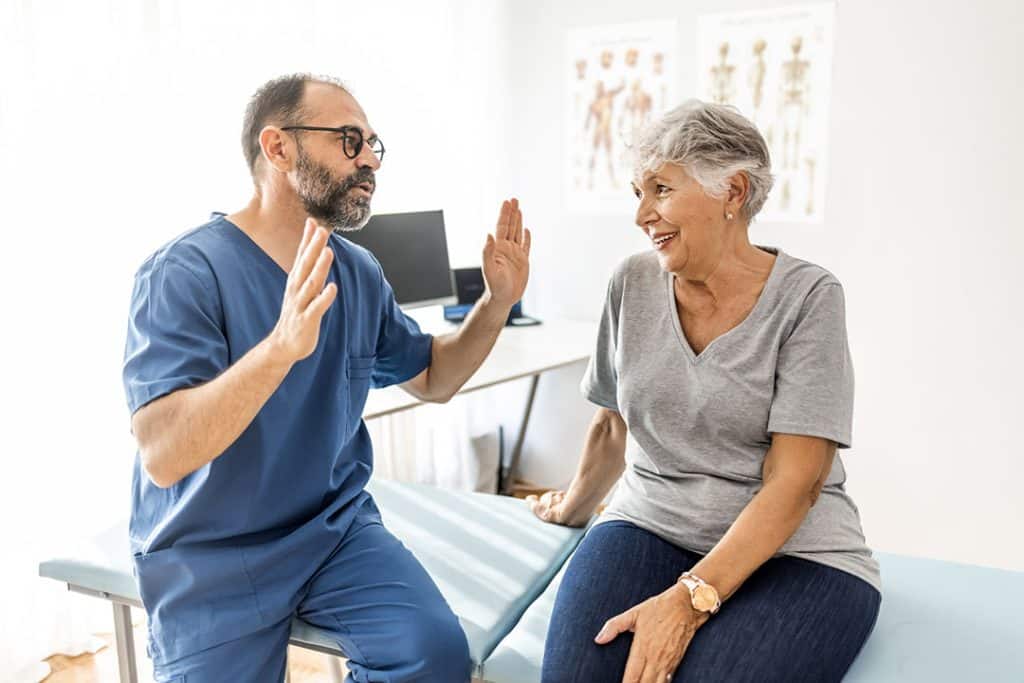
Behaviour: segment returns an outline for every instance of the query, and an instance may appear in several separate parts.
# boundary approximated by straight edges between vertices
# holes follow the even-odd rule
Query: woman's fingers
[[[642,683],[667,683],[671,681],[672,676],[663,666],[658,666],[655,662],[645,661],[644,667],[641,676],[638,680]]]
[[[534,494],[529,495],[524,499],[527,503],[531,510],[537,517],[546,522],[558,522],[557,506],[560,504],[564,496],[564,491],[547,491],[539,497]]]
[[[634,640],[634,644],[630,649],[622,681],[624,683],[646,683],[647,680],[644,675],[646,662],[642,655],[639,653]]]
[[[539,518],[544,521],[549,521],[550,511],[550,507],[547,501],[542,498],[539,499],[536,495],[530,495],[525,498],[532,512]]]
[[[632,630],[635,624],[635,614],[634,610],[630,609],[608,620],[599,632],[595,638],[595,642],[599,644],[606,644],[612,641],[621,633]]]

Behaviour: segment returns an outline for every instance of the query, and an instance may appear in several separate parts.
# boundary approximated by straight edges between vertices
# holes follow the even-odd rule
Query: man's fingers
[[[530,229],[525,229],[524,232],[523,245],[523,249],[526,255],[529,256],[532,240],[532,235]]]
[[[296,303],[299,311],[304,310],[309,304],[324,288],[334,254],[332,249],[325,247],[321,251],[311,271],[297,294]]]
[[[511,204],[509,200],[505,200],[502,204],[495,230],[495,238],[499,240],[508,239],[509,222],[511,211]]]
[[[286,291],[292,291],[301,286],[302,281],[298,279],[298,274],[299,266],[310,242],[316,232],[317,226],[313,219],[307,218],[304,225],[303,231],[293,264],[288,276],[286,287]]]
[[[328,232],[322,228],[317,227],[312,234],[304,251],[299,257],[293,267],[291,275],[294,279],[293,284],[296,289],[301,288],[313,269],[329,238]]]
[[[303,235],[298,248],[296,256],[296,262],[304,251],[317,227],[315,221],[311,218],[307,218],[304,225]]]
[[[493,236],[488,233],[486,237],[484,250],[483,253],[484,259],[484,263],[490,260],[493,255],[495,248],[495,241]]]
[[[519,208],[518,199],[514,199],[513,203],[512,222],[510,240],[517,244],[522,244],[523,232],[522,214]]]
[[[319,294],[315,297],[306,310],[309,315],[318,323],[335,298],[337,293],[337,285],[333,282],[327,284]]]

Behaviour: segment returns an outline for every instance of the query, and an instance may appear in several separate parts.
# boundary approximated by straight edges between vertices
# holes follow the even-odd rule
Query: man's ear
[[[295,158],[295,150],[294,141],[276,126],[266,126],[260,131],[259,140],[262,157],[269,166],[279,171],[287,173],[292,170]]]

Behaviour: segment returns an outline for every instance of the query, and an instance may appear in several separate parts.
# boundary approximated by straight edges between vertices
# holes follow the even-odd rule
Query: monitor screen
[[[406,307],[455,303],[442,210],[423,212],[374,215],[362,230],[342,233],[346,239],[369,250],[381,264],[385,276],[393,289],[397,302]]]

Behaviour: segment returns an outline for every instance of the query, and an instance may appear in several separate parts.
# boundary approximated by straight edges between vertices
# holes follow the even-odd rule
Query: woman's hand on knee
[[[632,632],[634,635],[622,683],[664,683],[671,680],[697,630],[708,618],[707,614],[694,610],[687,591],[674,586],[668,590],[645,601],[607,621],[595,638],[595,642],[602,645],[610,643],[623,632]]]

